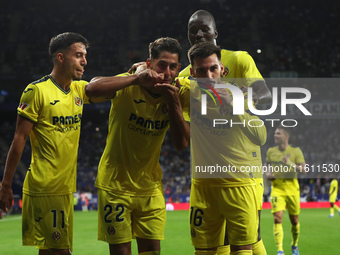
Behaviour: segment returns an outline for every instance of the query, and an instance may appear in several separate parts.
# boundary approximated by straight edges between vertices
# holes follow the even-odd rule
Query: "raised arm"
[[[272,99],[272,97],[271,93],[264,80],[260,80],[255,82],[250,86],[252,87],[254,92],[253,95],[253,100],[255,104],[260,104],[271,103]]]
[[[110,98],[115,97],[116,92],[129,86],[134,85],[138,85],[142,86],[146,88],[151,88],[157,83],[162,82],[164,78],[164,74],[159,74],[152,70],[148,69],[144,71],[136,74],[123,76],[101,77],[96,77],[91,80],[86,86],[85,91],[87,96],[91,98],[101,97]]]

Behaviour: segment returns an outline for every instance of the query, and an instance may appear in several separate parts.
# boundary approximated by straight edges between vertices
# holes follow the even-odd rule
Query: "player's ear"
[[[214,31],[215,37],[214,35],[214,39],[217,39],[218,35],[218,32],[216,28]]]
[[[64,57],[62,53],[60,51],[58,54],[57,52],[56,58],[58,62],[62,63],[64,61]]]
[[[193,70],[191,66],[190,68],[190,73],[193,78],[196,78]]]
[[[151,60],[148,58],[146,62],[147,66],[147,68],[150,68],[151,64]]]
[[[222,63],[220,63],[220,68],[221,68],[220,72],[221,76],[223,75],[224,71],[224,67]]]

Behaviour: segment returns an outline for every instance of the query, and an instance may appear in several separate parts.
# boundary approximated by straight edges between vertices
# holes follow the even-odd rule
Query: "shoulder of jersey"
[[[42,78],[31,83],[33,85],[38,85],[49,80],[51,77],[48,75],[47,75],[43,77]]]
[[[274,150],[279,148],[277,147],[279,146],[274,146],[269,148],[268,147],[268,151]]]
[[[190,82],[195,80],[194,78],[190,76],[185,76],[187,77],[178,77],[177,80],[178,78],[181,85],[182,86],[189,88],[190,88]]]
[[[290,145],[292,144],[288,145],[293,149],[295,150],[300,148],[299,147],[294,145]]]
[[[230,56],[228,57],[233,56],[238,57],[240,56],[250,54],[246,51],[235,51],[223,49],[221,51],[221,57],[224,58],[226,56]]]

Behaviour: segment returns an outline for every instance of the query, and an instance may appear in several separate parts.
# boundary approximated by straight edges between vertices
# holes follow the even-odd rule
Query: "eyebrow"
[[[170,63],[164,60],[160,60],[157,62],[161,64],[165,64],[171,66],[177,65],[176,66],[180,63]]]
[[[85,55],[86,57],[87,53],[82,52],[78,51],[74,54],[79,55]]]

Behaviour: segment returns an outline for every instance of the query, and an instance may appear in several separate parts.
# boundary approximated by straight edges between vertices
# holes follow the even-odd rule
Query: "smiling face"
[[[66,50],[61,53],[58,53],[59,57],[62,59],[63,69],[66,75],[71,78],[75,80],[77,80],[81,79],[84,72],[84,68],[87,63],[86,57],[87,53],[85,45],[79,42],[78,43],[74,43]]]
[[[164,83],[172,84],[177,76],[180,68],[179,60],[178,58],[178,54],[165,51],[162,51],[159,56],[158,58],[150,59],[147,60],[147,67],[159,73],[163,73],[164,75]]]
[[[210,42],[215,44],[215,39],[217,38],[218,34],[215,25],[215,23],[212,17],[206,14],[194,14],[190,19],[188,23],[188,38],[191,45],[195,45],[196,43],[203,42]]]
[[[277,128],[274,133],[274,141],[276,145],[280,145],[286,143],[288,143],[289,136],[287,132],[285,132],[285,130],[281,128]]]

